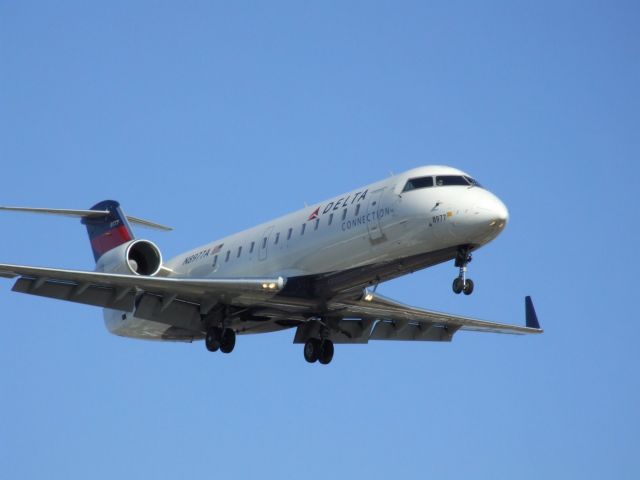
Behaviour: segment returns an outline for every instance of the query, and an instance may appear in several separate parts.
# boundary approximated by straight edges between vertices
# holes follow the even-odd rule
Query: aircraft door
[[[386,187],[381,188],[372,192],[369,201],[366,218],[367,220],[367,226],[371,242],[372,241],[377,241],[383,238],[383,233],[380,220],[384,213],[381,203],[382,196]]]
[[[268,255],[268,248],[272,231],[273,231],[274,227],[270,225],[265,231],[262,237],[259,242],[259,250],[258,252],[259,260],[262,261],[266,260]]]

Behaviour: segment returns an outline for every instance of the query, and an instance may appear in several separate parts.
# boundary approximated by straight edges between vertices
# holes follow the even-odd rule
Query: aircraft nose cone
[[[474,224],[486,234],[493,237],[501,232],[506,225],[509,219],[509,213],[505,204],[496,196],[486,191],[478,201],[475,206],[473,214]]]
[[[429,221],[430,232],[433,237],[443,241],[453,241],[459,245],[483,245],[491,241],[500,235],[509,220],[509,212],[505,204],[494,194],[483,188],[471,188],[463,192],[458,192],[458,197],[451,201],[450,211],[446,211],[447,215],[444,222]],[[433,217],[433,210],[429,210],[429,219],[438,217]]]
[[[491,209],[497,225],[501,228],[505,226],[509,219],[509,213],[507,208],[505,204],[500,200],[496,196],[494,204]]]

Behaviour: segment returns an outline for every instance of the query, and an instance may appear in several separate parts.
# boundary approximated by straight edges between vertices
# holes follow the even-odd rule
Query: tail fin
[[[108,214],[94,217],[92,216],[86,216],[82,218],[82,223],[86,226],[95,260],[97,261],[103,254],[135,238],[126,216],[125,216],[118,202],[111,200],[105,200],[94,205],[90,210],[94,210],[108,212]]]

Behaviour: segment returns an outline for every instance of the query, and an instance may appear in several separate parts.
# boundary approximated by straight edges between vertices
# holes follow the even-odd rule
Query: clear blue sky
[[[472,298],[452,295],[453,264],[443,265],[382,285],[380,292],[411,304],[506,322],[523,323],[523,296],[533,294],[545,335],[530,337],[459,333],[451,344],[378,342],[365,346],[339,346],[329,368],[306,364],[291,332],[240,338],[233,355],[208,354],[203,345],[146,343],[108,335],[99,309],[12,293],[10,280],[0,280],[0,471],[3,478],[385,478],[501,479],[578,478],[639,479],[640,412],[638,282],[638,162],[640,151],[640,9],[637,2],[117,2],[51,2],[5,1],[0,4],[0,204],[84,209],[105,198],[119,199],[128,213],[175,226],[174,233],[136,232],[159,243],[166,257],[295,209],[420,164],[449,164],[470,172],[506,202],[512,219],[503,235],[476,255],[470,269],[477,286]],[[0,262],[92,269],[92,258],[84,229],[74,220],[3,213],[0,217]]]

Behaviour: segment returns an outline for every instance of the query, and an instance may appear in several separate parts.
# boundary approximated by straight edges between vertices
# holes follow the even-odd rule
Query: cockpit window
[[[469,181],[463,176],[449,175],[445,176],[436,176],[436,186],[467,186],[467,187],[471,185]]]
[[[482,188],[482,186],[479,182],[472,178],[467,176],[463,177],[473,186],[475,186],[481,188]]]
[[[471,177],[459,175],[443,175],[435,177],[435,184],[433,176],[418,177],[408,180],[403,190],[405,192],[428,187],[439,186],[464,186],[468,187],[473,186],[480,188],[482,188],[481,184]]]
[[[408,180],[403,190],[405,192],[417,189],[429,187],[433,187],[434,184],[433,177],[430,176],[426,177],[419,177]]]

